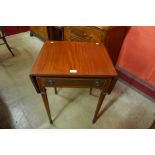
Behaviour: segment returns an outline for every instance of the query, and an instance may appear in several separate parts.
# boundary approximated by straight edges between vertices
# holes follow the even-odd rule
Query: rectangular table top
[[[36,76],[36,75],[41,76],[66,77],[110,77],[117,76],[117,74],[111,60],[105,47],[102,43],[88,42],[80,42],[58,41],[48,41],[46,42],[45,42],[35,63],[32,70],[31,75]]]

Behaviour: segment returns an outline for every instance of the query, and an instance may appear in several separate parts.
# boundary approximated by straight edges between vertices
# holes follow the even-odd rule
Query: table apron
[[[40,86],[38,87],[62,87],[66,88],[68,87],[79,88],[102,88],[106,86],[107,82],[109,83],[111,82],[111,78],[101,78],[103,79],[95,78],[58,78],[42,77],[36,77],[38,85]]]

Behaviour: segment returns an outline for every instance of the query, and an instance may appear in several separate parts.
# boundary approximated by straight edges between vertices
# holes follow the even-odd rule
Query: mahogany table
[[[88,42],[78,42],[56,41],[47,41],[43,46],[37,59],[33,67],[31,72],[30,77],[35,88],[37,92],[41,94],[48,116],[51,124],[53,123],[51,115],[46,91],[46,87],[63,87],[86,88],[97,88],[101,89],[99,100],[94,115],[93,122],[94,124],[102,114],[102,110],[100,113],[101,106],[106,94],[110,94],[114,85],[116,78],[117,74],[109,56],[106,49],[102,43]]]

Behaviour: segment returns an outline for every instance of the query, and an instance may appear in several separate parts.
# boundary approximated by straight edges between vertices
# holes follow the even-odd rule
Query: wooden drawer
[[[38,85],[46,87],[72,87],[79,88],[77,87],[90,88],[102,88],[105,84],[107,81],[108,80],[110,83],[110,79],[86,79],[84,78],[85,79],[77,78],[55,78],[41,77],[37,77],[37,79]]]
[[[101,41],[104,37],[105,36],[105,32],[103,31],[98,30],[100,29],[96,29],[92,27],[76,26],[77,27],[72,26],[74,27],[68,27],[64,37],[65,37],[65,40],[74,41],[88,41],[101,42]]]

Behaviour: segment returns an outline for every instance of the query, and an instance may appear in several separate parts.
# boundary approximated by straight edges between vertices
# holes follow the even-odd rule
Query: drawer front
[[[74,27],[69,27],[65,29],[65,38],[66,40],[75,41],[88,41],[101,42],[103,39],[105,33],[102,31],[94,28],[81,26],[75,26],[77,27],[72,26]]]
[[[102,88],[108,80],[109,81],[111,80],[109,79],[83,79],[77,78],[79,79],[75,78],[53,78],[41,77],[37,77],[37,81],[40,86],[49,87],[72,87],[79,88],[77,87],[88,88]]]

